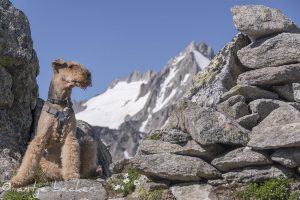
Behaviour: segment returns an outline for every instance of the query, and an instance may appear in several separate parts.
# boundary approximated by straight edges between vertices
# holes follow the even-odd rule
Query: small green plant
[[[109,188],[114,191],[118,193],[122,193],[124,197],[125,196],[126,196],[134,191],[138,182],[139,177],[140,179],[140,174],[131,166],[130,166],[127,171],[128,172],[123,175],[120,175],[115,178],[117,179],[112,180],[109,184]]]
[[[243,189],[235,193],[238,198],[241,198],[247,200],[292,200],[296,198],[297,199],[298,194],[290,193],[290,183],[294,180],[290,179],[285,179],[281,178],[279,179],[272,179],[259,183],[251,183],[248,185]]]
[[[158,130],[157,130],[152,133],[150,135],[148,139],[153,140],[160,140],[161,139],[163,134],[162,131]]]
[[[3,198],[3,200],[36,200],[35,194],[38,188],[39,188],[51,185],[50,184],[47,179],[40,167],[39,166],[36,170],[36,174],[34,180],[35,178],[35,183],[26,187],[15,189],[10,189],[10,190],[5,192]]]
[[[160,200],[162,196],[162,190],[159,190],[147,191],[142,187],[141,187],[138,194],[139,194],[139,198],[141,198],[143,200]]]
[[[300,196],[298,192],[292,192],[290,195],[288,200],[298,200]]]

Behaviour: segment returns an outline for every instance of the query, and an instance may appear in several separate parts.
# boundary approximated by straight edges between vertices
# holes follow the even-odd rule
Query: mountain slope
[[[199,44],[192,42],[178,55],[168,61],[166,65],[161,71],[156,73],[149,71],[145,74],[135,71],[126,78],[115,80],[105,92],[90,99],[81,106],[82,111],[76,114],[77,119],[85,121],[96,127],[100,134],[106,136],[103,139],[111,148],[114,159],[134,155],[139,140],[152,130],[159,129],[163,127],[166,123],[175,103],[182,97],[191,85],[193,77],[201,70],[207,66],[214,55],[213,50],[204,43]],[[109,130],[115,139],[108,139],[107,137]],[[119,146],[115,147],[118,140]],[[134,139],[128,139],[135,135]],[[119,134],[118,138],[115,137]]]

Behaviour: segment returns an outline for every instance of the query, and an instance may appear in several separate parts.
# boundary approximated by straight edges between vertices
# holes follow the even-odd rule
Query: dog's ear
[[[62,59],[57,59],[52,62],[52,67],[54,71],[55,72],[57,72],[58,74],[59,70],[59,69],[67,67],[69,65]]]

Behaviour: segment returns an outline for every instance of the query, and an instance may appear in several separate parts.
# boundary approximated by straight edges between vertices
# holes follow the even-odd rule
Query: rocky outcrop
[[[174,183],[208,179],[208,184],[216,186],[238,184],[261,181],[272,178],[296,176],[296,172],[300,167],[298,158],[300,143],[300,104],[296,102],[298,98],[298,91],[300,54],[297,46],[300,33],[296,33],[298,29],[294,23],[277,10],[263,6],[237,6],[232,9],[235,24],[240,33],[216,55],[206,69],[196,75],[191,89],[181,101],[179,101],[171,115],[167,126],[169,129],[153,132],[148,139],[155,139],[156,141],[143,141],[139,150],[139,154],[131,160],[134,166],[143,174],[160,179],[166,179]],[[197,188],[197,195],[203,195],[203,199],[214,199],[216,194],[210,185],[203,185],[189,183],[188,186],[183,185],[172,188],[173,194],[179,198],[194,198],[192,188]],[[207,145],[218,145],[223,151],[217,151],[207,159],[207,155],[203,154],[194,155],[184,152],[191,141],[205,149]],[[168,130],[178,130],[192,137],[186,141],[179,143],[163,140],[164,136]],[[187,180],[179,175],[179,171],[188,176]],[[194,159],[200,159],[197,165]],[[208,176],[208,171],[215,176]],[[197,172],[201,176],[196,176]],[[252,41],[251,45],[249,37]]]
[[[31,33],[27,17],[25,16],[23,12],[17,9],[7,0],[2,0],[0,3],[0,138],[0,157],[1,161],[0,170],[0,181],[6,181],[10,178],[18,166],[22,155],[26,148],[27,143],[30,139],[31,128],[33,120],[33,111],[36,105],[38,94],[38,87],[36,81],[36,76],[38,75],[39,65],[37,57],[32,45]]]

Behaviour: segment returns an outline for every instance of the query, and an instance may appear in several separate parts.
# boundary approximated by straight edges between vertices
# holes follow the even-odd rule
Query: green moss
[[[291,200],[297,197],[296,194],[290,192],[290,184],[294,181],[291,179],[286,179],[280,178],[282,179],[273,179],[269,180],[259,183],[252,183],[248,184],[245,188],[235,193],[238,198],[241,198],[247,200]]]
[[[139,191],[138,195],[139,193],[139,198],[141,198],[143,200],[160,200],[162,196],[162,190],[160,190],[146,191],[142,186],[142,189],[141,187]]]
[[[108,187],[109,189],[117,193],[122,193],[124,197],[125,196],[126,196],[134,191],[136,187],[136,182],[140,177],[141,175],[131,166],[130,166],[127,171],[128,172],[123,175],[120,175],[118,176],[114,179],[110,181],[109,180]]]
[[[152,140],[160,140],[162,138],[163,132],[159,130],[155,130],[157,131],[152,132],[147,139]]]

